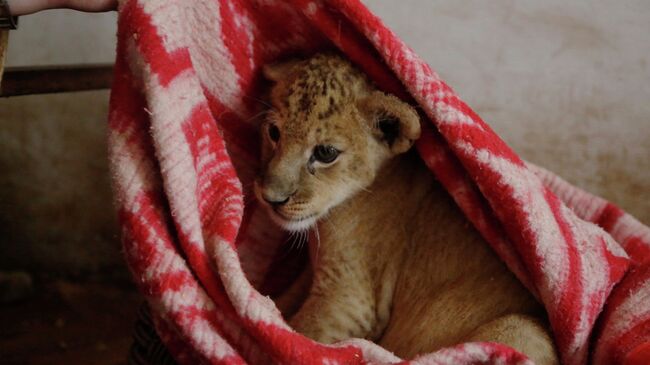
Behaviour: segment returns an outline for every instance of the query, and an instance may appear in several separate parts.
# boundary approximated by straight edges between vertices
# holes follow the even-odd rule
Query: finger
[[[12,14],[13,15],[18,16],[31,14],[50,7],[52,1],[44,0],[9,0],[7,3]]]
[[[48,9],[65,8],[88,12],[100,12],[114,10],[117,8],[117,0],[9,0],[8,3],[11,11],[13,15],[18,16],[31,14],[39,11]]]
[[[81,11],[90,12],[98,12],[114,10],[117,8],[117,0],[67,0],[63,2],[65,7]]]

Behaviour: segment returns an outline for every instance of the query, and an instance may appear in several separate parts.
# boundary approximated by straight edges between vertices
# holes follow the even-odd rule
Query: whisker
[[[301,240],[300,241],[299,249],[302,250],[307,242],[308,239],[307,232],[306,230],[301,230],[300,233]]]
[[[317,243],[316,251],[314,259],[317,261],[319,256],[320,242],[320,236],[318,226],[316,223],[314,226],[314,228],[316,239],[316,245]]]
[[[273,110],[274,110],[273,106],[267,102],[261,99],[247,95],[242,95],[246,98],[248,98],[250,99],[258,102],[264,105]]]
[[[251,118],[246,119],[246,122],[249,122],[259,117],[269,113],[272,110],[265,110],[263,111],[258,113],[250,117]]]
[[[351,181],[353,182],[349,182],[357,188],[364,191],[368,193],[372,193],[372,192],[369,188],[365,187],[360,183],[355,181]]]
[[[286,248],[281,258],[282,259],[286,258],[293,250],[295,246],[297,237],[294,232],[289,232],[289,235],[283,244]],[[286,244],[292,239],[293,239],[288,246]]]

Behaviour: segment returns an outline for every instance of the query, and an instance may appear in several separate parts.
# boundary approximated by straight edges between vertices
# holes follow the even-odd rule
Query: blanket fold
[[[423,135],[416,145],[423,160],[490,245],[546,308],[563,365],[620,364],[647,360],[650,325],[650,230],[614,205],[574,187],[544,169],[525,163],[441,80],[437,74],[357,0],[194,0],[123,0],[119,6],[118,45],[109,119],[109,155],[126,259],[139,287],[151,306],[156,329],[178,363],[329,364],[397,363],[402,360],[371,342],[355,339],[329,346],[316,343],[291,330],[267,295],[284,288],[299,266],[298,260],[278,266],[285,235],[268,221],[249,191],[257,165],[257,125],[264,106],[259,96],[264,86],[259,70],[262,65],[292,56],[307,56],[320,51],[338,49],[366,73],[382,89],[419,105],[423,116]],[[525,364],[530,360],[506,346],[487,343],[467,343],[422,356],[407,362],[441,364]]]

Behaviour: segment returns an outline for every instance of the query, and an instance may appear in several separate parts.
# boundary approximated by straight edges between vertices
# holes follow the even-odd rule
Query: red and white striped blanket
[[[140,289],[153,309],[158,333],[179,363],[322,364],[376,364],[402,361],[389,352],[365,340],[355,339],[332,345],[320,345],[292,331],[266,294],[284,287],[299,265],[285,258],[284,234],[268,222],[248,192],[257,163],[257,115],[262,109],[258,98],[263,86],[259,70],[262,65],[290,55],[306,55],[337,47],[386,91],[418,104],[426,117],[423,136],[417,143],[420,155],[490,245],[546,307],[563,364],[650,364],[650,230],[615,206],[574,187],[545,170],[526,164],[411,50],[357,0],[125,0],[120,2],[117,58],[110,110],[109,154],[126,258]],[[417,364],[527,364],[527,358],[502,345],[471,342],[406,361]]]

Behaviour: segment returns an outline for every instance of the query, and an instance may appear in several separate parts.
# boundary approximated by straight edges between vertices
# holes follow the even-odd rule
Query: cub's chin
[[[267,207],[267,211],[273,222],[274,222],[281,227],[286,230],[292,232],[297,232],[309,230],[311,228],[315,225],[319,217],[315,215],[308,216],[303,218],[293,219],[288,219],[282,216],[269,207]]]

